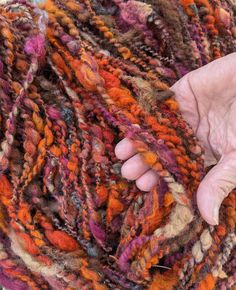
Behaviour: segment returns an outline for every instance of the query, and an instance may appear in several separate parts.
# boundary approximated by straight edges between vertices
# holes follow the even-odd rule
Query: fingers
[[[139,178],[136,180],[136,184],[139,189],[143,191],[150,191],[156,184],[157,186],[158,180],[158,176],[155,170],[150,169]]]
[[[197,194],[197,202],[199,210],[202,216],[209,224],[214,225],[219,224],[219,209],[224,199],[236,186],[236,152],[232,152],[226,156],[224,156],[216,166],[209,171],[199,186]],[[136,180],[136,184],[139,189],[143,191],[150,191],[158,182],[158,174],[153,170],[144,162],[139,154],[135,154],[135,149],[130,139],[126,138],[117,145],[116,152],[117,157],[123,160],[129,159],[123,164],[121,170],[122,176],[130,180]]]
[[[142,176],[149,168],[149,167],[142,159],[140,155],[141,154],[136,154],[123,164],[121,171],[123,177],[128,179],[129,180],[135,180]]]
[[[133,145],[132,140],[128,138],[125,138],[117,144],[115,148],[115,153],[117,158],[121,160],[126,160],[134,155],[136,152],[135,146]]]
[[[198,189],[197,196],[197,202],[199,210],[202,216],[209,224],[214,225],[219,224],[219,210],[221,205],[223,201],[228,195],[236,186],[236,152],[233,152],[223,157],[220,161],[214,168],[210,170],[201,183]]]
[[[136,150],[132,142],[129,138],[125,138],[118,143],[115,149],[115,153],[117,157],[122,160],[127,160],[123,165],[121,169],[121,173],[123,177],[129,180],[136,180],[136,184],[139,189],[143,191],[149,191],[156,185],[158,181],[158,177],[157,173],[153,170],[144,162],[139,154],[135,154]]]

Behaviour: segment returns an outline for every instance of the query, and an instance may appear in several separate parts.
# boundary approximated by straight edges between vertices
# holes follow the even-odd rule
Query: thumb
[[[209,224],[214,225],[219,224],[219,210],[222,202],[228,195],[236,186],[236,151],[234,151],[224,156],[223,156],[216,166],[212,168],[204,178],[200,184],[197,193],[197,202],[199,210],[202,216]]]

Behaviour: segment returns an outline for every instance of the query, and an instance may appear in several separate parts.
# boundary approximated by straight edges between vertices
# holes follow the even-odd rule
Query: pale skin
[[[205,151],[205,166],[215,165],[207,174],[200,184],[197,193],[197,202],[199,210],[202,216],[209,224],[214,225],[218,224],[219,220],[219,208],[224,199],[236,186],[236,53],[234,53],[214,61],[209,64],[189,73],[172,86],[171,90],[174,90],[181,111],[184,118],[191,126]],[[135,181],[138,188],[143,191],[149,191],[158,183],[158,176],[155,171],[151,169],[145,164],[137,153],[130,139],[126,138],[117,144],[115,151],[116,157],[124,161],[121,171],[122,176],[127,179]]]

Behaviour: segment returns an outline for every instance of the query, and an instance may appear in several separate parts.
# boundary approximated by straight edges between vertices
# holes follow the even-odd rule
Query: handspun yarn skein
[[[200,181],[204,177],[203,153],[192,130],[182,118],[173,94],[168,88],[185,74],[215,59],[236,51],[236,30],[235,21],[236,5],[234,1],[204,0],[149,0],[145,1],[101,0],[49,0],[37,7],[24,0],[10,2],[0,6],[0,223],[0,284],[9,289],[93,289],[97,290],[114,289],[197,289],[201,290],[228,289],[235,287],[235,242],[235,192],[230,193],[221,207],[219,225],[214,227],[206,224],[200,216],[196,204],[195,194]],[[115,157],[114,148],[118,141],[125,137],[131,138],[142,157],[159,175],[159,184],[148,193],[141,192],[134,184],[122,178],[120,172],[121,162]]]

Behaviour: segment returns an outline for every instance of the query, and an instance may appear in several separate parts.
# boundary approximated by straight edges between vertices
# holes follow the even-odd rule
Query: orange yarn
[[[47,230],[46,229],[45,234],[50,243],[54,245],[57,248],[61,250],[69,252],[77,250],[78,248],[77,242],[67,234],[65,232],[59,231],[55,231]]]
[[[0,175],[0,197],[1,201],[5,206],[9,206],[11,203],[12,193],[12,187],[10,183],[5,175]]]
[[[36,255],[40,253],[39,250],[36,245],[32,239],[29,235],[25,233],[20,232],[16,234],[20,237],[20,238],[22,241],[23,248],[32,255]]]
[[[163,290],[172,289],[176,284],[178,281],[178,277],[173,271],[169,271],[168,274],[164,275],[162,275],[158,273],[156,273],[151,284],[149,288],[149,290]]]
[[[113,88],[119,88],[120,86],[120,80],[112,74],[104,70],[100,70],[99,72],[100,76],[104,79],[105,83],[105,87],[108,89]]]
[[[215,288],[215,279],[212,274],[207,274],[205,278],[206,279],[203,279],[200,283],[198,287],[199,290],[214,290]]]

